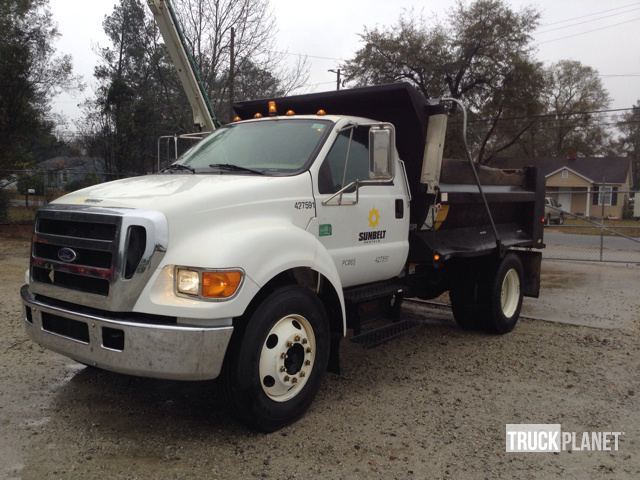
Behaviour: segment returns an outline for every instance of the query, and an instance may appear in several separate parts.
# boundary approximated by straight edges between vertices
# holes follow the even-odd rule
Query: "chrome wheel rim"
[[[517,271],[513,268],[510,268],[504,276],[501,288],[501,308],[505,317],[510,318],[515,314],[519,303],[520,291],[520,279]]]
[[[266,337],[261,350],[259,365],[260,382],[264,392],[272,401],[283,402],[289,400],[297,395],[304,387],[314,367],[316,344],[315,334],[311,325],[305,317],[297,314],[290,314],[277,321],[270,330]]]

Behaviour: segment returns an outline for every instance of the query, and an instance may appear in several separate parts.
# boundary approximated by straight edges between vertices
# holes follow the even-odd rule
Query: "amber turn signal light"
[[[292,110],[290,109],[286,111],[286,116],[294,116],[295,114],[296,113]]]
[[[227,298],[233,296],[239,287],[242,280],[242,271],[231,270],[229,271],[218,271],[202,272],[202,280],[201,293],[202,297],[211,298]]]
[[[316,114],[319,116],[323,116],[326,115],[326,111],[323,109],[319,109]]]

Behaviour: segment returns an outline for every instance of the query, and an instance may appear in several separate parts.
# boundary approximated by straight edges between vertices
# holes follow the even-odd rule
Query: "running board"
[[[383,281],[346,289],[344,291],[344,297],[345,301],[354,304],[366,303],[367,302],[395,295],[403,294],[407,287],[405,283],[397,279],[393,279],[391,280]]]
[[[386,325],[375,329],[369,330],[359,335],[351,337],[350,341],[354,343],[361,344],[365,349],[373,348],[393,339],[403,335],[412,331],[421,325],[422,322],[415,320],[404,320],[398,322]]]

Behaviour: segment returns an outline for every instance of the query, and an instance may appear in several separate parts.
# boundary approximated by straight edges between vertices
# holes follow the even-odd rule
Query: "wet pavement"
[[[345,340],[342,346],[342,375],[326,374],[319,395],[309,411],[299,422],[271,435],[251,433],[230,418],[215,382],[172,382],[123,376],[85,367],[33,344],[24,335],[18,293],[26,263],[28,243],[0,239],[0,316],[3,326],[0,347],[0,479],[184,479],[190,478],[419,479],[534,478],[567,479],[640,479],[640,306],[637,268],[543,261],[543,287],[540,300],[527,299],[523,315],[552,321],[524,318],[510,335],[492,336],[459,330],[446,310],[408,307],[403,309],[402,318],[424,318],[423,324],[410,333],[370,350]],[[578,452],[543,455],[505,454],[505,423],[559,423],[568,431],[624,430],[619,452]]]

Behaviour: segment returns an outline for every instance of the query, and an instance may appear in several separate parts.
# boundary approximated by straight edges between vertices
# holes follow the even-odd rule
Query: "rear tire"
[[[464,330],[473,330],[479,328],[480,311],[481,305],[479,299],[479,289],[477,276],[470,271],[458,278],[455,285],[451,289],[449,293],[454,318],[457,324]],[[476,268],[475,266],[468,269],[471,270]]]
[[[494,270],[489,272],[481,286],[483,303],[482,314],[482,329],[489,333],[504,334],[512,331],[518,321],[523,299],[522,291],[523,275],[523,267],[519,257],[514,252],[506,255]]]
[[[235,417],[253,429],[265,432],[273,432],[297,420],[308,409],[318,390],[322,376],[327,367],[329,356],[329,330],[327,317],[324,306],[317,296],[307,289],[297,286],[287,286],[278,289],[266,297],[248,317],[238,320],[247,324],[238,326],[234,331],[228,357],[225,362],[222,378],[228,403]]]

